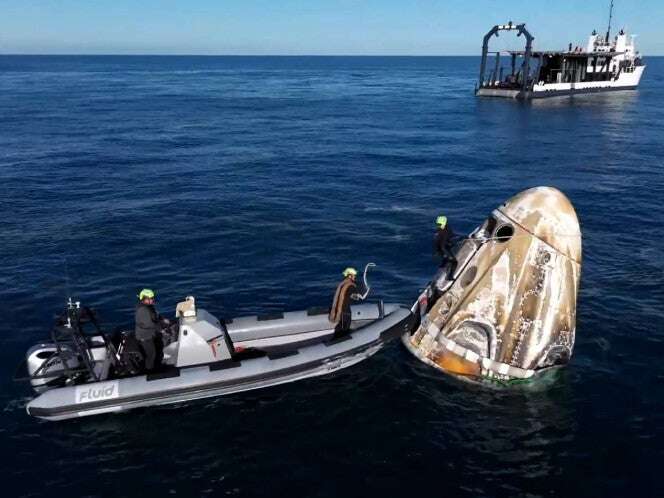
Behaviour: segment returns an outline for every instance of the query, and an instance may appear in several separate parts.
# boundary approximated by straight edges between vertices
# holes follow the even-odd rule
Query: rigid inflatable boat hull
[[[51,420],[60,420],[104,413],[121,412],[136,408],[175,403],[224,395],[276,385],[327,374],[353,365],[375,354],[385,342],[409,330],[412,323],[412,315],[408,309],[400,307],[385,317],[351,333],[347,336],[287,351],[270,353],[263,357],[237,361],[231,359],[183,368],[172,368],[159,373],[58,388],[47,391],[27,404],[27,412],[35,417]]]

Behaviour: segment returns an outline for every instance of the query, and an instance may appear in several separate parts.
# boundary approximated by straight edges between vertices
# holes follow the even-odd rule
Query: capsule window
[[[498,242],[504,243],[510,240],[514,233],[513,226],[505,224],[497,228],[494,234],[494,238],[498,239]]]
[[[461,284],[464,288],[465,287],[472,283],[475,278],[477,274],[477,268],[476,266],[472,266],[465,271],[461,279]]]
[[[492,233],[497,225],[497,221],[493,216],[489,216],[486,222],[485,223],[485,228],[484,226],[485,233]]]

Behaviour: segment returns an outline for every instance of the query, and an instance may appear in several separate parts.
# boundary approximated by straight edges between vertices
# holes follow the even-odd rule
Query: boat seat
[[[108,355],[106,359],[102,363],[95,366],[95,373],[98,375],[100,380],[104,380],[108,379],[111,367],[113,363],[114,359],[111,355]]]

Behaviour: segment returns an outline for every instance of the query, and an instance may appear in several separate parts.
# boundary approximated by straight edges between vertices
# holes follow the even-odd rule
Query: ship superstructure
[[[566,50],[556,51],[536,51],[532,49],[534,38],[527,30],[524,24],[495,25],[484,37],[480,74],[476,94],[480,96],[505,97],[527,99],[561,95],[618,90],[632,90],[637,88],[645,68],[635,44],[635,35],[629,35],[622,29],[611,40],[610,33],[610,22],[605,37],[593,31],[585,47],[569,45]],[[524,51],[489,52],[488,47],[489,41],[493,34],[497,36],[499,31],[516,31],[518,36],[524,36],[526,43]],[[509,66],[505,67],[501,64],[505,57],[510,61]]]

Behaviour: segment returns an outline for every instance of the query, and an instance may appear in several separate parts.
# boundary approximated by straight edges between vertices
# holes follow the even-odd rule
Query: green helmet
[[[146,298],[154,298],[155,294],[153,290],[145,288],[146,289],[141,290],[138,296],[140,301]]]
[[[346,277],[347,277],[350,275],[355,276],[357,275],[357,271],[353,268],[351,267],[347,267],[343,272],[343,276]]]
[[[444,228],[446,226],[447,222],[447,217],[441,215],[436,218],[436,226],[437,224],[440,228]]]

